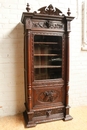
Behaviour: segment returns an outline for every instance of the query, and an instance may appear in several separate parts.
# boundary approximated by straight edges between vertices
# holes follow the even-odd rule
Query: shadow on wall
[[[1,79],[2,81],[1,86],[2,86],[0,91],[1,95],[1,102],[0,106],[2,106],[0,114],[3,116],[7,115],[11,115],[19,113],[24,111],[24,66],[23,49],[24,40],[23,35],[23,27],[22,23],[18,23],[11,31],[11,27],[9,33],[8,32],[8,28],[6,33],[6,29],[4,33],[3,34],[4,36],[1,41],[1,74],[3,75]]]

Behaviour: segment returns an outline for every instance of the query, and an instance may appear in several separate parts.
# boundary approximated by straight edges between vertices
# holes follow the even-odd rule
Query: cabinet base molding
[[[72,120],[73,119],[72,116],[68,115],[66,115],[64,119],[64,121]]]
[[[28,115],[26,111],[24,111],[23,114],[25,122],[25,127],[29,128],[30,127],[35,127],[36,125],[37,124],[33,122],[35,121],[29,121],[28,119]]]
[[[66,121],[74,119],[69,115],[66,115],[64,118],[64,113],[60,113],[49,115],[42,116],[38,116],[34,117],[34,115],[33,117],[34,113],[33,111],[32,119],[29,120],[29,117],[31,117],[31,113],[30,113],[25,110],[23,113],[24,118],[25,122],[25,126],[26,128],[35,127],[37,124],[42,123],[54,121],[61,120]]]
[[[35,127],[37,124],[42,123],[54,121],[59,120],[63,120],[64,118],[63,113],[59,114],[56,114],[55,118],[52,118],[55,116],[53,115],[50,117],[44,117],[46,116],[40,117],[33,117],[32,121],[30,121],[28,120],[28,116],[29,116],[25,110],[23,113],[23,114],[25,122],[25,127],[30,128],[31,127]],[[42,119],[41,120],[41,118],[42,118]]]

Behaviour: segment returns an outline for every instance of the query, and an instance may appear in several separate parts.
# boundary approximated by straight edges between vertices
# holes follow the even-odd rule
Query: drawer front
[[[46,20],[39,20],[37,19],[38,20],[34,19],[30,20],[32,19],[27,19],[26,22],[26,29],[30,29],[35,30],[39,29],[40,30],[48,30],[48,29],[52,31],[52,30],[56,29],[54,30],[56,31],[60,30],[58,31],[64,31],[64,23],[63,25],[62,21],[58,21]]]
[[[39,111],[34,111],[34,117],[44,116],[48,117],[52,117],[50,116],[57,114],[64,113],[64,108],[58,108],[54,109],[51,109]]]
[[[34,108],[38,108],[42,107],[45,108],[50,106],[54,106],[58,105],[59,106],[63,105],[64,95],[64,89],[63,85],[57,86],[59,85],[55,85],[53,86],[48,86],[50,87],[43,86],[37,87],[33,87],[33,106]]]

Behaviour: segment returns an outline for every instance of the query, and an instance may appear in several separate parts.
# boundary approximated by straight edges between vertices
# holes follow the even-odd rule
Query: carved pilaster
[[[29,107],[28,105],[29,112],[32,108],[32,82],[31,78],[32,80],[31,76],[32,78],[31,72],[32,68],[31,70],[32,66],[32,64],[29,64],[29,62],[32,62],[32,56],[31,58],[32,54],[31,45],[32,47],[31,43],[32,44],[30,37],[31,37],[31,33],[29,31],[28,33],[28,51],[29,49],[28,53],[28,89],[27,87],[28,91],[28,98],[29,104],[28,102]]]
[[[26,27],[24,28],[28,29],[31,29],[32,27],[32,23],[29,17],[26,21],[26,25],[25,23]]]
[[[68,105],[69,93],[69,32],[67,32],[67,38],[66,49],[67,47],[66,57],[67,61],[66,62],[66,107]]]
[[[65,104],[65,115],[64,119],[65,121],[73,119],[72,118],[69,114],[69,107],[70,109],[69,104],[69,33],[67,29],[67,33],[66,38],[67,39],[66,44],[66,49],[67,47],[66,52],[66,77],[65,75],[66,79],[65,82],[66,80],[65,85],[66,89],[65,90],[66,95]]]
[[[71,30],[70,21],[67,21],[67,31],[70,32]]]

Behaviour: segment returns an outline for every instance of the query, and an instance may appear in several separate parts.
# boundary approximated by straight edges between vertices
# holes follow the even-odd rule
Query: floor
[[[36,125],[36,127],[30,128],[25,128],[24,123],[23,115],[21,114],[15,115],[13,116],[9,116],[0,118],[0,130],[26,130],[24,129],[28,130],[26,129],[33,130],[87,130],[87,106],[82,106],[84,107],[75,107],[70,109],[70,115],[72,115],[73,119],[73,120],[65,122],[61,120],[60,121],[56,121],[48,123],[45,123]]]

